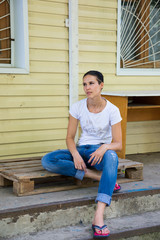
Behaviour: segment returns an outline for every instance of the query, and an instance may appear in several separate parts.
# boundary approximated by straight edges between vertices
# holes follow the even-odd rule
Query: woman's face
[[[85,93],[88,98],[93,98],[97,96],[100,96],[101,95],[101,91],[103,87],[104,83],[103,82],[99,84],[96,77],[91,75],[86,75],[83,79],[83,88]]]

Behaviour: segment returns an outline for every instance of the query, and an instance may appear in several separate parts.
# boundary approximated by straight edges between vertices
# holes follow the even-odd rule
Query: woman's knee
[[[48,153],[42,157],[41,162],[43,167],[46,168],[49,164],[50,166],[51,161],[53,164],[54,160],[55,162],[56,160],[57,151],[53,151],[53,152]]]
[[[104,161],[108,164],[106,165],[110,164],[114,165],[113,164],[116,166],[118,166],[118,157],[115,151],[111,150],[108,150],[105,154]]]

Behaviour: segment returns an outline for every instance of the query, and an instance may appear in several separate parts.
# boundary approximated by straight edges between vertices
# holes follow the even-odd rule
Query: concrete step
[[[148,239],[156,240],[160,239],[160,211],[156,211],[152,212],[148,212],[129,216],[125,216],[106,220],[106,223],[111,232],[110,237],[105,239],[112,239],[116,240],[117,239],[140,240],[144,239],[145,240],[150,240]],[[91,225],[86,225],[82,224],[76,225],[71,227],[59,228],[53,230],[43,231],[37,233],[35,232],[31,234],[26,234],[20,237],[10,238],[10,240],[57,240],[55,239],[62,240],[92,240],[92,234]]]
[[[95,211],[95,196],[86,197],[82,197],[82,191],[88,191],[91,189],[85,190],[80,190],[76,193],[79,193],[79,197],[73,199],[71,198],[68,200],[51,202],[43,204],[28,205],[20,207],[16,207],[9,209],[0,210],[0,237],[11,237],[15,236],[19,234],[32,233],[39,231],[50,229],[55,229],[80,224],[86,225],[91,222]],[[117,218],[119,217],[137,215],[149,212],[152,212],[160,210],[160,189],[141,190],[139,189],[134,191],[124,191],[120,193],[113,195],[112,203],[111,206],[106,208],[105,215],[104,217],[109,221],[113,218]],[[65,196],[65,192],[61,192],[59,196],[62,195],[60,199],[64,199],[63,196]],[[73,196],[73,191],[71,191],[66,193]],[[111,224],[112,227],[116,224]]]

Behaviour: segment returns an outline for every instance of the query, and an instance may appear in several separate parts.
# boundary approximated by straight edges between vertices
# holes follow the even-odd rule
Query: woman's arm
[[[108,144],[104,144],[99,147],[96,151],[91,154],[91,157],[88,162],[91,162],[92,160],[92,164],[90,165],[95,165],[96,163],[100,163],[103,157],[104,153],[108,150],[121,151],[122,149],[122,137],[121,122],[118,123],[113,125],[112,126],[112,143]]]
[[[82,158],[77,150],[76,145],[74,140],[76,133],[78,125],[78,120],[70,115],[69,117],[69,121],[68,125],[66,141],[67,146],[73,157],[74,162],[76,170],[77,169],[86,171],[84,170],[86,170],[86,166]]]

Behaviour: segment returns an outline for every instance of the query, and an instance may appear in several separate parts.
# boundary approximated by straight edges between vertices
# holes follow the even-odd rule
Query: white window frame
[[[0,64],[0,74],[4,73],[11,74],[28,74],[29,72],[29,44],[28,23],[28,1],[26,0],[12,0],[10,1],[10,5],[11,33],[11,39],[15,39],[15,41],[11,41],[11,64]]]
[[[160,69],[148,68],[137,68],[133,69],[133,68],[128,69],[124,69],[120,67],[120,34],[121,18],[121,0],[118,0],[118,12],[117,33],[117,75],[122,75],[127,76],[125,75],[132,76],[160,76]]]

